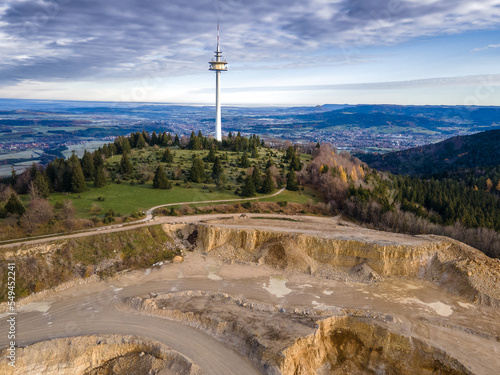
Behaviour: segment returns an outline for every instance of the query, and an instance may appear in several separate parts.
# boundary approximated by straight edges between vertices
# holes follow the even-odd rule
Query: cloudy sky
[[[221,22],[221,51],[229,63],[229,71],[222,76],[224,103],[248,105],[311,105],[331,103],[455,104],[500,105],[500,0],[251,0],[2,0],[0,7],[0,97],[9,98],[133,101],[210,104],[214,101],[215,76],[208,69],[208,61],[212,58],[216,40],[216,23]]]

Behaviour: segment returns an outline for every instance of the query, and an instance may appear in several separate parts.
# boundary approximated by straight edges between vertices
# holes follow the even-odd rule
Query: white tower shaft
[[[218,141],[222,141],[221,111],[221,99],[220,101],[221,93],[221,84],[220,79],[222,71],[227,71],[227,63],[222,58],[222,54],[220,50],[219,41],[219,25],[217,25],[217,49],[215,53],[215,59],[209,62],[210,66],[209,70],[212,70],[216,72],[216,115],[215,124],[216,126],[215,137]]]
[[[220,95],[221,97],[220,90],[221,89],[220,82],[221,73],[220,71],[216,71],[216,138],[218,141],[222,141],[222,136],[221,115],[221,106]]]

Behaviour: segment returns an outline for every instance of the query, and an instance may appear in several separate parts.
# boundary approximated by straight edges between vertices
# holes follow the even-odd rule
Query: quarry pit
[[[448,238],[427,235],[411,236],[370,230],[338,218],[257,214],[239,215],[232,214],[159,218],[155,221],[183,253],[183,259],[159,264],[145,270],[133,270],[100,280],[94,277],[63,284],[56,288],[38,293],[19,301],[17,366],[11,369],[4,360],[0,364],[0,374],[184,374],[188,375],[213,374],[496,374],[500,365],[500,262],[468,246]],[[9,251],[9,260],[35,253],[48,257],[59,245],[46,242],[23,245]],[[1,332],[2,359],[7,355],[7,335]],[[5,319],[7,311],[4,303],[0,314]]]

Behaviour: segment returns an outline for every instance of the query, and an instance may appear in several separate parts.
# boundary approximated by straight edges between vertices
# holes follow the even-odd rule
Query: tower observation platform
[[[209,63],[209,70],[216,72],[216,128],[215,137],[218,141],[222,140],[221,120],[221,116],[220,87],[221,89],[220,80],[220,76],[222,71],[227,71],[227,62],[223,59],[222,54],[220,50],[219,35],[219,25],[217,25],[217,49],[214,58]]]

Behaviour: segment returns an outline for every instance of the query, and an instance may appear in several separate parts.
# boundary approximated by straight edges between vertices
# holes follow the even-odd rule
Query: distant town
[[[496,107],[430,107],[325,105],[313,107],[223,107],[222,124],[223,134],[240,132],[244,135],[257,134],[264,140],[289,140],[294,143],[327,142],[339,150],[362,152],[385,152],[401,150],[436,142],[458,135],[470,134],[500,127],[493,119],[500,117],[500,109]],[[187,137],[193,131],[200,131],[207,136],[214,135],[214,106],[188,106],[148,103],[112,103],[16,100],[2,99],[0,103],[0,175],[8,175],[12,169],[21,170],[33,163],[45,163],[57,157],[69,157],[73,151],[81,155],[85,149],[93,150],[119,136],[142,130],[161,132],[165,131]]]

